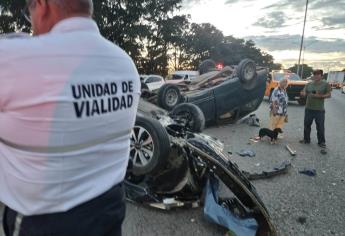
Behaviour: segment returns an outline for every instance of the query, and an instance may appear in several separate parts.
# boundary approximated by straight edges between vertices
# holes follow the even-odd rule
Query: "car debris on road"
[[[305,168],[304,169],[299,171],[300,174],[302,174],[313,177],[317,175],[316,171],[315,169]]]
[[[254,151],[250,149],[243,149],[239,152],[236,152],[237,154],[243,157],[255,157],[256,155],[255,151]]]
[[[245,176],[250,180],[253,180],[266,179],[281,175],[286,174],[288,173],[292,166],[291,162],[289,161],[284,161],[280,166],[272,168],[274,169],[270,171],[263,171],[260,173],[252,173],[244,171],[242,171]]]
[[[251,114],[250,116],[245,118],[241,120],[241,123],[248,124],[249,126],[260,127],[260,120],[255,114]]]

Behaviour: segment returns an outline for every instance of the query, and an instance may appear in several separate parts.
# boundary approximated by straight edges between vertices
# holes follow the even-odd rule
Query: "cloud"
[[[272,36],[253,36],[245,37],[246,40],[253,40],[259,48],[263,48],[269,51],[295,50],[299,50],[301,37],[300,35],[276,35]],[[345,40],[341,39],[322,39],[314,37],[306,37],[305,42],[306,50],[310,52],[319,53],[345,52]]]
[[[345,7],[344,0],[312,0],[314,1],[309,0],[308,9],[311,11],[320,10],[324,12],[326,11],[329,12],[335,11],[336,12],[340,12],[345,10]],[[304,11],[305,9],[306,4],[306,0],[282,0],[278,3],[272,4],[264,8],[267,9],[271,9],[273,10],[285,8],[290,8],[297,11]]]
[[[345,28],[345,14],[340,15],[332,16],[322,18],[322,20],[321,21],[324,26],[331,26],[337,28]]]
[[[205,0],[183,0],[182,3],[183,7],[186,8],[192,8],[195,4],[199,4],[203,2],[205,2]]]
[[[225,4],[229,4],[240,3],[250,2],[257,1],[255,0],[226,0],[225,3]]]
[[[277,11],[279,12],[272,12],[267,15],[267,16],[259,18],[256,23],[252,24],[255,26],[256,26],[273,29],[271,28],[280,28],[285,26],[286,19],[288,19],[284,12]]]

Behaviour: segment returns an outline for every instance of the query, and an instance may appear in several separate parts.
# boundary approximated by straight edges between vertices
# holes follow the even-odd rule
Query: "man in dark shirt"
[[[325,128],[324,124],[325,120],[325,115],[324,100],[331,97],[331,87],[326,81],[322,80],[323,74],[323,70],[315,70],[313,73],[313,81],[305,86],[301,93],[301,96],[307,97],[306,104],[304,122],[304,139],[300,141],[300,143],[309,144],[310,140],[311,126],[314,120],[315,120],[317,132],[318,144],[320,147],[324,148],[326,147],[325,134]]]

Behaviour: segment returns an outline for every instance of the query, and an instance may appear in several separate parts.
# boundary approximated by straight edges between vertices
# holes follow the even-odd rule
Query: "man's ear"
[[[35,5],[36,3],[36,12],[37,10],[40,16],[41,16],[41,20],[45,20],[46,18],[49,14],[49,6],[47,0],[36,0]]]

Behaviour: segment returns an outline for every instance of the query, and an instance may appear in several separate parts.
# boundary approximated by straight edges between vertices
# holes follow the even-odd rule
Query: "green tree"
[[[18,31],[26,32],[30,32],[30,26],[28,22],[27,22],[21,12],[25,7],[25,1],[23,0],[1,0],[0,7],[0,34]]]
[[[167,75],[169,67],[176,70],[187,69],[197,69],[198,65],[204,60],[210,58],[222,62],[226,65],[232,65],[237,64],[242,58],[251,58],[259,65],[266,66],[272,69],[282,66],[274,63],[273,57],[257,48],[252,40],[247,41],[230,36],[224,36],[222,32],[214,26],[208,23],[201,24],[189,23],[189,16],[176,14],[177,10],[181,8],[181,0],[119,0],[115,1],[111,0],[94,0],[94,17],[98,24],[101,32],[107,39],[117,44],[127,52],[133,59],[141,73],[158,73],[163,75]],[[1,0],[0,7],[0,33],[19,31],[30,32],[30,27],[21,14],[21,10],[25,5],[25,0]]]
[[[302,68],[303,68],[303,72],[302,79],[305,79],[311,76],[314,69],[308,65],[306,64],[302,64],[304,65],[300,65],[300,73],[302,72]],[[289,68],[288,70],[293,71],[291,72],[297,73],[298,67],[298,66],[296,63],[294,66]]]
[[[223,41],[224,37],[223,33],[214,26],[208,23],[200,24],[192,23],[187,37],[187,51],[189,55],[190,59],[190,63],[192,67],[197,68],[200,62],[204,60],[209,58],[213,58],[212,55],[216,50],[216,49]]]

